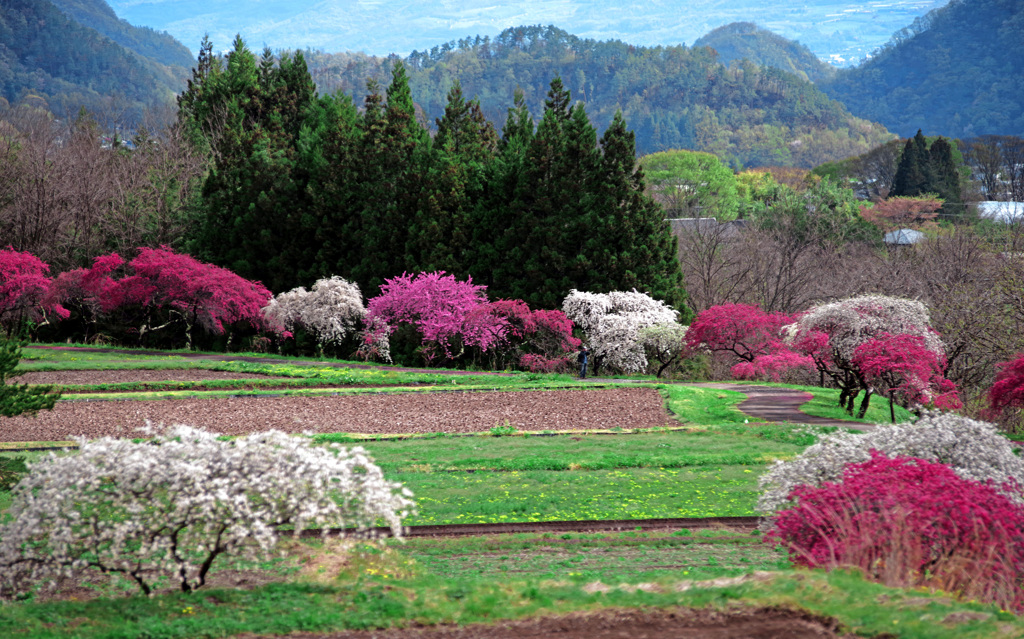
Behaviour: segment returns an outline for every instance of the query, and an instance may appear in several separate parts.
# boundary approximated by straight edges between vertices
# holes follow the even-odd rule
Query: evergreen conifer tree
[[[913,138],[907,140],[895,174],[893,186],[890,196],[913,197],[927,193],[932,181],[927,143],[920,129]]]

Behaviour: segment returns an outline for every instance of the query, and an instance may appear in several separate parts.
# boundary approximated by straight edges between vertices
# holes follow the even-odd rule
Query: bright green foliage
[[[664,206],[667,216],[677,218],[700,217],[714,217],[720,220],[734,220],[739,210],[739,203],[735,174],[715,156],[708,153],[680,150],[671,150],[652,154],[641,158],[641,164],[646,175],[652,196]]]
[[[60,395],[59,393],[50,393],[52,386],[38,386],[31,388],[25,384],[10,384],[8,378],[12,377],[21,357],[21,348],[26,344],[16,340],[0,337],[0,417],[11,417],[27,413],[33,415],[40,410],[47,410],[52,409]]]

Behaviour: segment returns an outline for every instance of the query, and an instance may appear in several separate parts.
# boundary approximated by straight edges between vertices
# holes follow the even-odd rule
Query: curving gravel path
[[[501,392],[390,393],[312,397],[241,397],[206,399],[195,398],[151,401],[87,401],[59,402],[52,411],[42,411],[34,418],[22,416],[0,420],[0,441],[62,441],[77,436],[136,436],[136,430],[148,419],[157,424],[186,423],[230,436],[272,429],[293,432],[392,434],[399,433],[463,433],[484,432],[507,423],[522,431],[555,431],[620,428],[627,429],[677,425],[666,412],[663,398],[654,388],[614,389]]]

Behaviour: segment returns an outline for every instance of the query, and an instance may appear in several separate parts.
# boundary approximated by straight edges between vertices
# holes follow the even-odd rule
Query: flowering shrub
[[[178,425],[147,443],[106,437],[95,441],[79,440],[80,450],[76,455],[52,455],[30,464],[30,472],[12,491],[12,504],[0,529],[0,580],[5,590],[17,592],[38,582],[90,568],[130,576],[147,595],[155,579],[165,575],[187,592],[202,586],[213,560],[225,553],[252,559],[268,556],[284,527],[292,527],[292,535],[310,527],[370,527],[381,521],[399,535],[401,519],[412,511],[411,494],[399,484],[388,482],[362,448],[314,447],[308,439],[271,431],[223,442],[210,432]]]
[[[1019,487],[1024,485],[1024,460],[1015,455],[1010,441],[1000,434],[992,424],[949,413],[929,413],[914,423],[877,426],[874,430],[863,434],[840,432],[825,435],[793,460],[776,462],[759,480],[763,492],[756,507],[759,511],[768,515],[790,505],[789,497],[797,486],[819,486],[828,481],[838,481],[847,465],[869,461],[873,449],[888,455],[910,456],[948,465],[959,477],[978,482],[992,481],[996,488],[1014,500],[1024,501],[1024,495]]]
[[[467,337],[467,344],[480,348],[481,352],[491,354],[491,368],[503,368],[516,365],[533,372],[553,372],[567,369],[570,361],[569,355],[580,347],[580,340],[572,336],[573,324],[562,311],[554,310],[531,310],[523,300],[498,300],[477,306],[467,313],[464,323],[464,332]]]
[[[606,294],[581,292],[573,289],[563,302],[563,313],[585,332],[595,360],[595,372],[599,366],[606,366],[627,373],[644,371],[648,364],[644,348],[638,331],[649,326],[678,323],[679,313],[664,303],[634,290],[630,292],[616,291]]]
[[[117,253],[96,257],[90,269],[79,269],[61,274],[54,285],[62,299],[71,302],[92,320],[99,316],[119,315],[130,327],[130,331],[140,336],[173,326],[183,329],[186,345],[191,348],[196,327],[217,335],[224,334],[228,326],[237,323],[246,323],[258,330],[275,328],[265,320],[262,310],[272,298],[270,291],[257,282],[247,280],[224,268],[203,263],[188,255],[178,254],[166,247],[156,248],[141,248],[138,256],[128,263]]]
[[[42,321],[49,312],[65,319],[69,313],[51,294],[52,281],[48,276],[49,266],[28,252],[19,252],[8,247],[0,250],[0,324],[6,329],[8,337],[23,320]]]
[[[312,334],[321,348],[326,344],[341,342],[355,330],[356,325],[366,314],[361,293],[357,285],[337,276],[317,280],[309,292],[302,286],[277,295],[262,311],[265,318],[273,325],[290,330],[300,325]]]
[[[1024,508],[989,485],[961,478],[947,466],[913,457],[889,457],[872,450],[870,460],[846,467],[840,482],[827,482],[819,487],[797,486],[789,496],[797,505],[780,513],[767,537],[787,545],[792,560],[799,565],[830,569],[849,565],[861,569],[869,578],[897,587],[929,585],[967,597],[996,602],[1003,608],[1024,609]]]

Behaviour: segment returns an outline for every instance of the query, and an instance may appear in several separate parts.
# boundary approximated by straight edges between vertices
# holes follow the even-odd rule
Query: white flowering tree
[[[647,368],[648,362],[640,332],[644,328],[659,325],[678,325],[679,313],[662,302],[634,290],[629,292],[614,291],[607,294],[583,292],[573,289],[563,302],[562,310],[573,322],[583,330],[593,354],[596,372],[599,367],[604,366],[626,373],[642,372]]]
[[[357,285],[337,276],[318,280],[308,292],[303,286],[277,295],[263,310],[264,316],[271,322],[288,330],[301,326],[315,338],[320,352],[326,344],[338,344],[355,331],[357,324],[366,314],[360,290]]]
[[[638,331],[638,338],[649,358],[658,362],[656,376],[660,377],[667,368],[681,359],[687,347],[686,338],[688,327],[674,322],[668,322],[645,327]]]
[[[364,529],[382,523],[400,536],[402,518],[413,511],[412,494],[398,483],[388,482],[363,449],[313,446],[308,438],[269,431],[227,441],[210,432],[179,425],[145,442],[108,438],[93,441],[79,440],[80,449],[75,455],[51,455],[30,464],[29,474],[12,490],[12,503],[0,528],[0,582],[5,592],[19,592],[36,583],[90,569],[125,575],[135,581],[146,595],[151,593],[154,580],[165,575],[187,592],[203,585],[213,561],[223,554],[252,559],[268,557],[284,527],[295,535],[308,528],[349,527]]]
[[[924,352],[936,362],[934,368],[941,369],[945,361],[943,344],[938,334],[931,328],[928,309],[921,301],[878,295],[867,295],[815,306],[800,316],[795,323],[785,329],[787,335],[786,344],[800,354],[809,356],[822,376],[827,376],[841,389],[840,404],[852,414],[856,397],[863,390],[865,394],[857,416],[864,417],[876,383],[861,364],[861,348],[875,346],[878,342],[889,343],[896,337],[911,338],[916,348]]]
[[[761,513],[770,514],[790,506],[789,496],[796,486],[821,486],[824,482],[839,481],[847,465],[871,460],[871,451],[878,451],[890,456],[908,456],[946,464],[961,478],[982,482],[992,481],[992,486],[1020,503],[1024,497],[1024,460],[1015,454],[1011,442],[997,431],[993,424],[950,413],[928,413],[916,422],[891,425],[880,425],[868,433],[860,434],[841,432],[826,435],[791,461],[778,461],[760,478],[761,496],[756,507]]]

